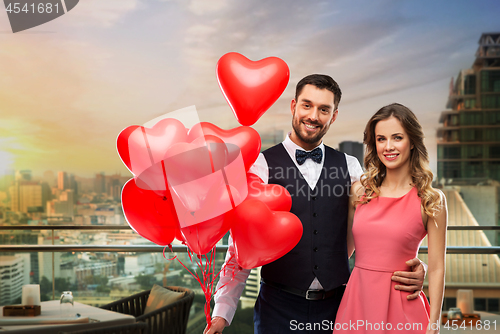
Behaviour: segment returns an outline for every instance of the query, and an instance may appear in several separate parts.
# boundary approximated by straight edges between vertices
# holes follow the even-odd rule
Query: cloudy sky
[[[500,31],[500,2],[496,0],[413,1],[395,0],[326,1],[150,0],[81,0],[75,8],[58,19],[13,35],[3,4],[0,11],[0,173],[7,169],[30,169],[39,174],[46,170],[72,172],[84,177],[99,172],[128,174],[114,150],[116,137],[125,126],[143,123],[171,111],[195,104],[202,121],[208,121],[227,129],[239,126],[217,85],[215,69],[218,59],[227,52],[238,52],[253,60],[276,55],[287,63],[291,72],[290,83],[282,96],[253,127],[263,133],[277,129],[289,130],[291,125],[289,106],[296,82],[309,73],[326,73],[335,78],[343,90],[338,118],[325,138],[325,143],[334,147],[342,140],[361,141],[363,128],[370,116],[382,106],[394,102],[405,104],[413,110],[423,124],[434,171],[436,163],[436,131],[440,112],[445,109],[450,81],[460,70],[471,67],[481,33]]]

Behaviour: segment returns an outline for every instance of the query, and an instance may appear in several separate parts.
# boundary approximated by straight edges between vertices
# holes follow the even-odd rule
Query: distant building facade
[[[479,47],[476,53],[476,58],[471,68],[460,72],[455,82],[450,84],[450,92],[447,107],[452,110],[442,111],[439,122],[444,125],[438,129],[438,180],[491,179],[500,181],[500,33],[483,33],[479,41]]]
[[[496,33],[483,33],[480,38],[475,60],[471,68],[460,71],[456,80],[451,82],[447,108],[452,109],[441,112],[440,121],[444,125],[438,129],[438,169],[437,178],[438,182],[444,185],[460,186],[460,194],[480,225],[500,225],[499,209],[500,205],[500,72],[500,32]],[[487,230],[485,234],[493,245],[499,245],[499,232]]]
[[[30,283],[29,277],[30,269],[30,261],[29,254],[23,254],[25,255],[5,256],[0,256],[0,305],[6,305],[19,302],[22,295],[22,286]]]
[[[52,217],[56,216],[61,217],[67,217],[74,218],[74,194],[73,190],[62,190],[59,195],[58,198],[47,202],[46,206],[46,210],[47,216]]]
[[[40,183],[31,181],[15,181],[13,185],[9,189],[10,196],[11,200],[11,210],[15,212],[21,212],[26,213],[35,211],[39,211],[43,212],[42,187]]]

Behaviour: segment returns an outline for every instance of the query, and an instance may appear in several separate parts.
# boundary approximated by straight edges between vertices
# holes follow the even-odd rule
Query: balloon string
[[[154,160],[149,143],[145,129],[142,125],[141,128],[145,142],[148,152],[151,161],[151,165],[154,165]]]
[[[213,173],[215,173],[215,168],[213,160],[213,157],[209,148],[208,151],[211,166],[212,172]],[[207,148],[208,148],[210,144],[208,143],[206,143]]]
[[[232,194],[229,184],[229,182],[224,168],[221,168],[221,170],[226,186],[229,196],[231,204],[233,209],[236,207]]]
[[[232,265],[229,266],[232,267],[231,276],[232,276],[230,280],[226,283],[218,288],[214,293],[215,294],[221,289],[223,288],[229,283],[235,279],[236,273],[236,268],[241,269],[239,270],[243,269],[236,264],[234,266]],[[221,269],[213,279],[214,282],[216,278],[219,277],[220,273],[224,271],[225,274],[228,265],[231,261],[235,255],[236,254],[232,254],[230,258],[226,262]]]
[[[176,259],[193,277],[201,286],[205,299],[204,311],[205,313],[207,323],[210,329],[211,323],[211,319],[210,312],[211,308],[210,303],[213,297],[218,291],[226,286],[229,282],[233,281],[236,275],[236,268],[237,264],[233,265],[233,264],[228,265],[236,254],[232,254],[231,256],[217,273],[215,276],[215,269],[216,247],[214,246],[210,252],[206,254],[194,256],[194,253],[188,248],[187,253],[191,263],[195,264],[201,272],[202,277],[201,279],[196,271],[194,273],[188,269],[176,255],[172,259],[167,259],[165,252],[168,247],[173,254],[172,244],[170,244],[163,249],[163,257],[168,260],[172,260]],[[215,280],[219,277],[221,272],[227,273],[228,267],[232,268],[231,280],[226,283],[214,291],[214,286]],[[205,264],[202,263],[204,259]]]
[[[168,190],[168,185],[166,171],[165,167],[164,160],[161,160],[162,169],[163,175],[165,186],[165,190]]]
[[[176,254],[173,258],[169,259],[166,258],[165,251],[167,247],[169,248],[172,253],[172,246],[170,243],[169,245],[164,247],[163,252],[163,257],[169,261],[173,260],[177,258],[177,256]]]
[[[178,262],[194,277],[198,282],[201,286],[201,281],[198,276],[196,273],[196,275],[191,272],[182,262],[177,256],[176,254],[174,257],[175,258],[169,259],[172,260],[177,259]],[[166,246],[170,248],[170,251],[172,251],[172,249],[171,245]],[[188,255],[189,253],[189,248],[188,250]],[[165,255],[164,256],[166,259]],[[191,259],[191,256],[190,257]],[[192,260],[191,261],[192,263]]]

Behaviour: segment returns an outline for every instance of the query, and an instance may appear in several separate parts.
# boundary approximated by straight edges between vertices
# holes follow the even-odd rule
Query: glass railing
[[[73,292],[76,301],[90,305],[99,306],[144,290],[148,290],[155,284],[173,286],[183,286],[194,290],[196,295],[191,312],[187,333],[201,333],[205,325],[205,318],[203,309],[204,297],[199,285],[177,260],[171,260],[176,255],[189,269],[196,269],[189,259],[186,245],[172,245],[172,250],[154,244],[140,237],[127,226],[106,226],[0,226],[0,305],[20,303],[20,287],[25,284],[33,283],[40,284],[42,300],[58,299],[62,291],[69,290]],[[461,289],[473,289],[475,310],[499,314],[500,288],[500,247],[477,246],[448,246],[447,251],[447,262],[451,267],[446,269],[454,274],[447,279],[443,310],[455,307],[457,291]],[[225,334],[238,333],[253,333],[253,303],[259,287],[257,278],[248,283],[248,293],[244,292],[232,325],[224,330]],[[449,226],[449,237],[458,232],[466,237],[468,233],[478,230],[499,231],[500,227],[494,226]],[[223,262],[227,245],[217,245],[216,268],[220,268]],[[420,247],[419,256],[425,263],[427,247]]]

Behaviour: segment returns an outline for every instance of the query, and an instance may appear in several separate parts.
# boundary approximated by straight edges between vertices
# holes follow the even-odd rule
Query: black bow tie
[[[296,160],[299,165],[301,165],[309,158],[316,162],[317,163],[321,163],[323,155],[322,149],[318,147],[313,150],[309,152],[297,149],[295,153]]]

